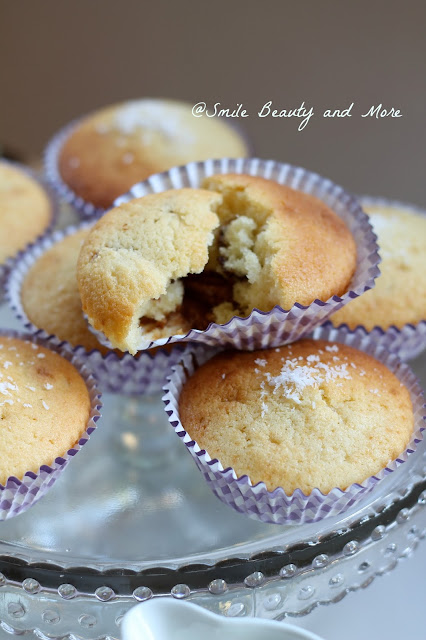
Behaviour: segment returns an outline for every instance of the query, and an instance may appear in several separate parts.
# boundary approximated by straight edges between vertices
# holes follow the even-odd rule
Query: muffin
[[[223,468],[232,467],[238,477],[247,475],[253,485],[263,481],[270,492],[281,486],[288,496],[299,488],[306,496],[316,488],[326,495],[336,486],[344,491],[354,483],[361,483],[379,472],[404,451],[413,433],[414,420],[412,403],[409,391],[385,365],[365,353],[345,345],[323,341],[303,340],[284,347],[252,352],[223,352],[199,367],[183,386],[179,401],[179,413],[182,426],[192,440],[212,458],[219,460]]]
[[[236,315],[248,316],[254,308],[268,312],[276,305],[288,310],[296,303],[308,305],[317,299],[326,300],[347,290],[356,267],[357,253],[355,241],[345,222],[317,198],[267,179],[245,175],[229,174],[207,178],[200,189],[178,189],[148,195],[120,205],[103,216],[92,229],[82,247],[78,263],[77,278],[84,311],[95,329],[104,333],[114,347],[134,353],[140,348],[141,340],[149,341],[185,333],[191,328],[203,331],[211,322],[224,323]]]
[[[4,487],[9,477],[22,478],[28,471],[37,474],[43,465],[52,466],[56,458],[65,456],[68,450],[78,443],[88,424],[91,412],[91,400],[86,382],[74,366],[59,354],[35,343],[9,336],[0,335],[0,445],[2,453],[0,463],[0,484]]]
[[[415,325],[426,319],[426,216],[402,205],[373,204],[363,206],[368,215],[378,238],[382,261],[380,265],[381,275],[377,280],[375,287],[333,314],[330,319],[335,327],[345,323],[351,330],[361,324],[368,331],[372,331],[376,326],[385,330],[393,326],[401,329],[408,323]]]
[[[134,184],[154,174],[185,163],[219,157],[245,157],[249,151],[242,137],[222,120],[205,116],[193,117],[191,103],[160,99],[141,99],[107,107],[95,112],[81,120],[71,132],[61,147],[57,161],[60,178],[76,196],[98,208],[105,209],[112,205],[116,197],[124,193]]]
[[[89,228],[83,228],[67,236],[46,250],[31,266],[23,279],[21,291],[21,302],[25,313],[30,322],[37,327],[44,330],[47,334],[57,336],[60,340],[69,342],[72,347],[83,346],[87,351],[98,349],[103,352],[107,351],[88,328],[82,312],[81,301],[77,285],[76,270],[77,261],[80,249],[89,232]]]
[[[88,222],[46,235],[20,255],[12,267],[7,284],[7,299],[18,320],[31,332],[37,336],[50,336],[53,343],[76,355],[94,374],[104,392],[132,396],[148,395],[160,392],[170,369],[181,357],[182,349],[174,345],[159,347],[140,352],[134,357],[128,353],[112,350],[100,343],[89,327],[83,315],[76,277],[77,260],[82,242],[89,232],[90,224]]]
[[[49,225],[52,217],[52,204],[46,192],[36,180],[16,166],[0,161],[0,265],[38,237]]]

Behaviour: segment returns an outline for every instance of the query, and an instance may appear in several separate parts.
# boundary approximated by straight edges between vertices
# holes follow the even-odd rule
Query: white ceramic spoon
[[[156,598],[135,606],[125,615],[122,624],[122,640],[260,640],[316,640],[323,640],[318,636],[308,631],[289,624],[257,618],[226,618],[211,612],[197,605],[168,598]]]

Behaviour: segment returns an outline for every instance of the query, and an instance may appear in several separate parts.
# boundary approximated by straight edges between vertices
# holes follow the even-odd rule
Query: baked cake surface
[[[376,326],[386,329],[393,325],[401,329],[407,323],[415,324],[426,319],[426,216],[408,209],[398,207],[366,206],[365,210],[370,216],[370,220],[378,237],[379,251],[382,261],[379,266],[381,274],[377,279],[374,288],[347,304],[330,318],[335,326],[346,323],[352,330],[360,324],[370,331]]]
[[[302,340],[284,347],[252,352],[223,352],[197,369],[184,385],[179,402],[180,421],[191,438],[213,458],[217,458],[225,468],[232,467],[239,476],[248,475],[254,485],[262,480],[270,491],[281,486],[289,495],[299,488],[307,495],[316,487],[326,494],[336,486],[344,490],[353,483],[360,483],[381,470],[405,449],[412,435],[414,423],[412,404],[409,392],[386,366],[365,353],[344,345],[324,341]]]
[[[37,472],[41,465],[51,465],[56,457],[64,455],[79,439],[86,428],[90,413],[90,396],[85,382],[73,365],[56,353],[30,342],[10,337],[0,336],[0,452],[0,483],[4,485],[10,475],[21,479],[27,471]]]
[[[98,207],[108,208],[118,196],[126,192],[134,184],[145,179],[151,175],[193,161],[201,161],[209,158],[242,157],[247,156],[247,145],[241,136],[222,119],[207,116],[195,117],[192,113],[192,105],[184,102],[156,99],[141,99],[107,107],[96,112],[83,119],[65,142],[59,155],[59,170],[63,180],[78,196]]]
[[[25,312],[30,321],[37,327],[43,329],[49,334],[57,336],[61,340],[66,340],[74,347],[82,345],[89,351],[93,349],[106,350],[88,328],[83,314],[76,276],[77,262],[81,246],[88,233],[88,229],[82,229],[58,242],[45,252],[33,265],[29,270],[22,284],[21,299]]]
[[[35,240],[49,225],[52,213],[51,203],[44,189],[32,178],[21,170],[0,160],[0,264],[23,248],[29,243]]]
[[[208,247],[213,241],[213,229],[218,226],[218,218],[213,209],[220,199],[214,192],[194,189],[180,189],[146,196],[122,205],[108,212],[94,226],[83,244],[78,261],[78,283],[84,311],[95,328],[104,332],[115,347],[135,354],[141,333],[140,318],[146,317],[161,324],[181,305],[183,298],[183,286],[179,279],[188,274],[201,272],[208,260]]]
[[[276,304],[288,310],[296,303],[308,305],[316,299],[326,300],[347,290],[356,266],[356,244],[344,221],[318,199],[268,180],[249,176],[229,174],[210,178],[203,183],[204,189],[183,189],[148,195],[119,206],[104,215],[90,232],[81,251],[78,264],[78,283],[84,310],[95,329],[103,331],[114,347],[136,353],[143,338],[148,341],[188,332],[192,328],[204,330],[210,322],[226,323],[234,315],[248,316],[254,308],[269,312]]]

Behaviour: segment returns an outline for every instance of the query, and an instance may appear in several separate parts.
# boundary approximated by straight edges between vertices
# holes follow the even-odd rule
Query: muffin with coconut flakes
[[[52,465],[56,458],[65,455],[67,451],[73,447],[85,431],[90,416],[91,402],[86,383],[75,367],[67,360],[56,353],[29,341],[2,335],[0,339],[0,449],[2,453],[0,460],[0,484],[4,485],[10,476],[21,478],[29,471],[36,473],[42,465]]]
[[[223,352],[199,367],[183,386],[179,401],[180,422],[191,439],[213,459],[218,459],[224,468],[233,467],[238,477],[248,475],[253,485],[263,481],[270,492],[281,486],[288,495],[300,488],[306,496],[316,488],[326,495],[336,486],[345,491],[352,483],[361,483],[381,470],[404,451],[412,435],[414,423],[413,409],[409,392],[386,366],[365,353],[345,345],[322,341],[302,340],[284,347],[252,352]]]
[[[172,100],[147,98],[127,102],[103,108],[82,119],[66,139],[59,153],[58,164],[60,177],[76,196],[98,208],[105,209],[111,206],[115,198],[129,190],[132,185],[147,178],[151,175],[193,161],[201,161],[209,158],[244,157],[248,155],[247,145],[242,136],[221,119],[208,117],[194,117],[191,104]]]

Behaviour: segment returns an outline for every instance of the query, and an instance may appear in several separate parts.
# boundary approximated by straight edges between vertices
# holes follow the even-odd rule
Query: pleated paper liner
[[[59,203],[56,195],[48,183],[41,178],[34,170],[24,165],[0,158],[0,164],[6,164],[12,167],[20,170],[39,183],[48,196],[51,206],[51,216],[50,221],[43,233],[38,237],[42,237],[54,227],[59,213]],[[7,259],[4,263],[0,264],[0,304],[3,302],[6,284],[9,272],[13,262],[13,257]]]
[[[74,457],[87,442],[95,429],[97,421],[100,417],[101,401],[101,396],[92,373],[78,357],[78,356],[59,346],[51,339],[45,339],[42,335],[36,334],[32,335],[4,329],[0,329],[0,335],[29,341],[54,351],[69,361],[77,370],[85,382],[89,393],[91,405],[90,413],[86,428],[75,445],[62,455],[57,457],[51,465],[42,465],[37,472],[29,471],[21,478],[10,476],[4,486],[0,484],[0,520],[5,520],[23,512],[32,506],[45,495],[71,462]]]
[[[326,301],[316,300],[307,306],[296,303],[291,309],[285,310],[278,306],[267,312],[254,309],[247,318],[235,317],[225,324],[212,323],[203,331],[193,329],[185,335],[177,335],[153,341],[141,339],[139,349],[145,349],[174,342],[200,342],[211,345],[226,345],[241,349],[253,349],[279,345],[294,341],[307,334],[320,325],[335,311],[373,286],[379,271],[378,267],[379,259],[376,237],[366,216],[355,198],[329,180],[304,169],[281,163],[252,158],[248,159],[224,159],[188,164],[150,177],[144,182],[133,186],[129,192],[115,201],[115,206],[148,194],[186,187],[198,188],[205,177],[216,174],[241,173],[266,178],[317,197],[335,211],[346,223],[353,235],[357,246],[357,267],[348,291],[340,297],[335,295]],[[101,343],[111,347],[107,338],[93,329]]]
[[[307,496],[298,488],[290,496],[280,487],[270,492],[262,481],[253,486],[248,475],[238,477],[233,468],[224,468],[219,460],[211,458],[209,454],[198,445],[185,430],[179,418],[179,399],[183,386],[196,369],[218,352],[218,349],[196,347],[184,356],[168,378],[163,399],[170,424],[190,453],[208,485],[219,499],[237,511],[250,517],[267,523],[280,524],[299,524],[316,522],[328,517],[338,516],[356,505],[372,492],[388,475],[395,472],[410,459],[422,439],[425,426],[425,407],[422,391],[415,376],[408,366],[402,363],[397,356],[376,345],[369,337],[358,333],[351,334],[346,331],[331,330],[327,327],[321,327],[316,331],[315,339],[340,342],[367,352],[387,366],[407,388],[411,395],[415,420],[413,435],[406,449],[386,467],[360,484],[356,483],[343,490],[335,488],[325,495],[317,487]]]
[[[91,203],[78,196],[63,180],[59,170],[59,156],[63,145],[67,139],[85,119],[84,117],[73,120],[56,133],[49,142],[44,153],[44,170],[46,179],[61,199],[67,202],[77,212],[81,219],[94,218],[100,217],[106,210]],[[230,123],[228,126],[236,131],[244,140],[249,154],[253,154],[253,144],[242,127],[235,123]]]
[[[166,374],[170,371],[170,367],[180,360],[184,345],[177,345],[169,349],[158,349],[154,352],[143,352],[134,357],[128,353],[118,355],[112,350],[106,354],[97,349],[89,351],[83,346],[74,346],[58,337],[49,335],[41,328],[34,325],[29,319],[24,309],[21,298],[22,286],[28,272],[34,264],[44,253],[66,237],[75,233],[81,229],[90,228],[95,221],[84,221],[77,225],[71,226],[64,230],[56,231],[45,236],[18,255],[12,265],[6,287],[6,295],[9,305],[25,328],[29,332],[50,340],[52,344],[65,349],[85,363],[87,367],[93,371],[103,392],[112,393],[119,393],[127,396],[158,394],[164,385]]]
[[[426,347],[426,318],[415,324],[408,323],[401,327],[397,327],[393,325],[385,329],[377,326],[370,330],[368,330],[362,325],[357,326],[355,330],[366,335],[370,335],[372,340],[395,353],[404,361],[416,358]],[[411,212],[417,214],[426,215],[426,211],[414,205],[386,199],[382,198],[366,196],[360,196],[359,199],[361,206],[366,207],[370,206],[397,207]],[[342,324],[338,328],[346,329],[347,331],[351,331],[346,324]]]

